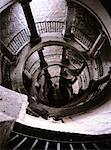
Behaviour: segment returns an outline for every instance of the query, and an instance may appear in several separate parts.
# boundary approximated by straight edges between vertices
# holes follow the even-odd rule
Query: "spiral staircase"
[[[81,116],[85,119],[84,115],[89,113],[89,117],[92,117],[90,111],[94,111],[107,103],[110,98],[111,72],[111,51],[110,53],[111,45],[111,38],[105,25],[99,17],[89,8],[82,3],[74,1],[67,2],[67,12],[66,21],[46,21],[34,23],[33,16],[28,2],[20,0],[27,22],[28,27],[23,29],[14,36],[6,46],[3,41],[0,40],[2,48],[1,57],[1,63],[2,85],[18,92],[26,94],[28,97],[29,105],[27,109],[27,113],[23,121],[18,119],[10,136],[6,149],[16,150],[19,149],[25,149],[29,150],[40,149],[51,150],[55,149],[60,150],[73,150],[78,149],[88,150],[92,149],[99,150],[111,149],[111,134],[104,131],[100,133],[92,132],[85,132],[84,128],[83,131],[76,127],[75,118]],[[75,16],[73,15],[75,8],[76,10]]]

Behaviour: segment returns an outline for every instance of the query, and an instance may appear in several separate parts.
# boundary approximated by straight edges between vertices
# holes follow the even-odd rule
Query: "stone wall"
[[[32,9],[33,17],[34,15],[35,22],[40,21],[65,21],[65,17],[67,9],[66,0],[54,0],[56,1],[52,0],[33,0],[30,4]]]
[[[94,12],[95,12],[96,15],[100,18],[103,23],[109,34],[111,40],[111,18],[108,14],[104,7],[99,0],[78,0],[83,3],[87,6]],[[77,0],[70,0],[73,1],[79,1]],[[106,35],[107,33],[105,29]],[[104,30],[104,27],[103,28]]]
[[[81,31],[85,34],[89,36],[92,41],[95,41],[99,34],[99,29],[101,29],[101,25],[100,27],[99,23],[93,15],[86,10],[88,9],[86,9],[81,6],[77,4],[74,4],[75,14],[73,21],[73,25],[77,27]]]
[[[24,118],[25,112],[26,114],[26,109],[28,104],[27,100],[27,96],[18,93],[5,88],[1,86],[0,87],[0,150],[4,147],[6,143],[8,138],[9,138],[10,132],[12,131],[14,124],[16,120],[16,119],[21,118],[19,119]]]
[[[0,34],[1,40],[6,44],[4,45],[8,45],[8,44],[13,37],[20,31],[25,28],[26,28],[27,25],[24,15],[21,5],[19,3],[15,3],[15,4],[10,7],[9,7],[1,13],[0,18],[0,32],[1,36]]]
[[[1,13],[0,18],[0,37],[7,46],[10,41],[18,32],[27,27],[26,19],[25,19],[23,11],[21,5],[19,3],[15,3],[15,4],[10,7],[9,7]],[[61,21],[65,21],[65,17],[67,8],[65,0],[56,0],[54,3],[53,0],[37,0],[39,1],[34,0],[30,3],[32,10],[32,11],[34,18],[35,22],[44,21]]]

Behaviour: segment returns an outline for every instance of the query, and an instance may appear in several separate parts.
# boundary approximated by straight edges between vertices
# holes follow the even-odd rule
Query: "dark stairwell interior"
[[[31,1],[32,5],[30,7],[30,1],[18,0],[18,2],[13,4],[1,13],[1,17],[5,23],[1,25],[1,40],[0,38],[1,48],[0,62],[1,64],[1,85],[21,93],[28,95],[29,107],[28,105],[26,117],[24,120],[18,120],[10,137],[7,148],[15,150],[18,149],[46,149],[44,150],[55,149],[59,150],[64,149],[81,149],[85,150],[92,149],[98,150],[101,149],[110,149],[111,139],[110,130],[104,131],[107,128],[97,126],[97,130],[92,124],[91,129],[84,130],[90,120],[87,120],[88,117],[92,119],[96,117],[96,112],[100,112],[98,109],[102,110],[101,106],[106,104],[110,100],[111,70],[111,36],[104,20],[107,12],[101,3],[103,10],[103,18],[101,17],[89,7],[84,3],[80,1],[68,1],[61,0],[56,2],[55,8],[57,9],[54,15],[54,4],[50,2],[50,9],[48,18],[43,14],[44,18],[40,17],[36,18],[34,8],[34,4],[42,8],[41,2],[37,2]],[[83,116],[84,119],[83,123],[87,121],[86,125],[76,127],[76,116],[78,121],[80,116]],[[12,20],[15,24],[12,26]],[[62,6],[63,10],[58,7]],[[11,21],[7,23],[7,19]],[[19,10],[20,14],[16,11]],[[78,124],[82,123],[81,121]]]

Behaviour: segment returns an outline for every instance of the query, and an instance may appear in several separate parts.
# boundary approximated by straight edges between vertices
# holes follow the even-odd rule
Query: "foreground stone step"
[[[23,118],[25,114],[28,103],[27,98],[27,96],[13,91],[5,88],[1,86],[0,87],[0,150],[5,147],[7,140],[8,139],[10,134],[13,129],[14,124],[17,119],[19,118]]]

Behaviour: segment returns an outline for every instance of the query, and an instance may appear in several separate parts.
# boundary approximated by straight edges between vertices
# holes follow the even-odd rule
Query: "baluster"
[[[25,39],[23,33],[24,30],[21,31],[21,35],[22,45],[25,41]]]
[[[53,32],[56,32],[56,23],[54,22],[52,22]]]
[[[47,23],[45,21],[45,29],[47,33]]]
[[[44,32],[46,32],[45,23],[44,21],[43,24]]]
[[[18,46],[15,41],[14,39],[13,42],[14,48],[13,51],[14,54],[17,52]]]

